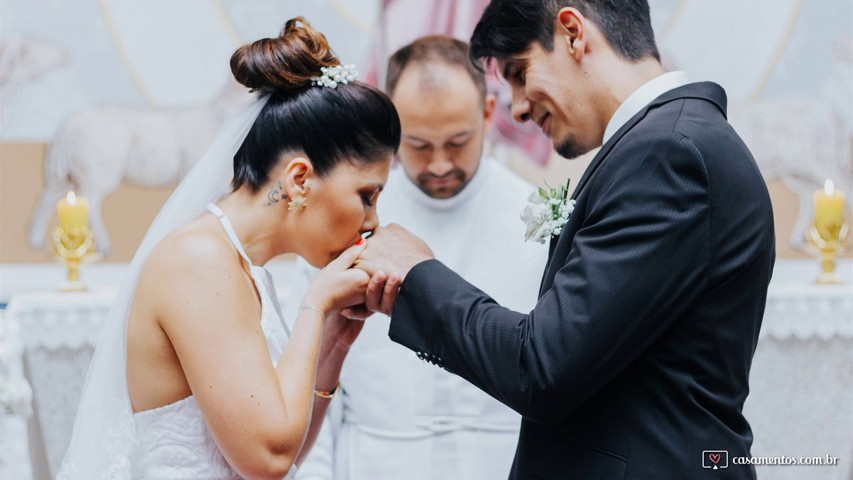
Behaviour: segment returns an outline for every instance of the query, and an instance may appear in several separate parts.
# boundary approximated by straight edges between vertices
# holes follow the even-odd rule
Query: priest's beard
[[[554,144],[555,151],[561,156],[567,159],[574,159],[592,150],[592,148],[587,148],[580,143],[576,138],[571,135],[568,135],[558,142]]]
[[[424,173],[417,176],[417,186],[427,195],[434,198],[443,199],[450,198],[462,191],[470,180],[463,170],[456,168],[440,177],[429,173]],[[438,185],[434,182],[439,179],[446,180],[446,184],[442,185]]]

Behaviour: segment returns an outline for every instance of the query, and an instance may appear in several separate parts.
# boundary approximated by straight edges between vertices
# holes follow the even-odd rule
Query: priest
[[[496,161],[484,155],[484,141],[495,107],[495,97],[487,94],[484,76],[469,60],[467,43],[446,36],[423,37],[397,51],[388,62],[386,88],[401,116],[402,140],[396,165],[377,203],[380,223],[399,223],[426,241],[437,258],[506,306],[528,312],[536,302],[539,284],[548,253],[545,245],[524,241],[525,226],[519,217],[533,188]],[[364,329],[350,351],[341,376],[341,391],[312,453],[299,469],[298,479],[372,480],[377,479],[453,479],[490,480],[507,477],[514,457],[520,422],[519,415],[466,381],[429,363],[436,361],[421,353],[415,353],[388,339],[389,318],[378,313],[367,319]]]

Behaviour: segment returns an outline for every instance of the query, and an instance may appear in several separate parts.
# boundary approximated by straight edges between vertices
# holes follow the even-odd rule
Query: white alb
[[[520,418],[518,414],[461,378],[418,358],[414,352],[388,339],[390,319],[377,313],[366,321],[363,330],[349,352],[340,378],[342,393],[333,400],[328,417],[309,456],[301,465],[297,479],[313,480],[442,479],[489,480],[507,478],[516,448]],[[483,158],[470,183],[459,194],[447,199],[432,198],[420,190],[399,166],[392,170],[376,207],[382,224],[397,222],[425,241],[439,260],[492,296],[499,304],[518,311],[528,311],[535,305],[541,277],[549,250],[542,245],[522,241],[514,213],[524,205],[529,185],[493,159]]]

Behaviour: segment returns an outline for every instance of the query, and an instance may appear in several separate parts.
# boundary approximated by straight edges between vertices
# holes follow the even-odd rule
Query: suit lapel
[[[604,144],[585,170],[574,191],[571,198],[577,200],[589,180],[619,140],[647,115],[649,111],[659,106],[674,100],[693,98],[711,102],[726,116],[726,98],[725,91],[717,84],[710,82],[701,82],[682,86],[666,92],[651,102],[627,122]],[[558,237],[551,239],[548,262],[540,286],[540,296],[551,287],[554,278],[558,270],[563,267],[575,234],[582,222],[571,222],[577,218],[571,218],[568,225],[573,228],[565,228]],[[576,213],[579,210],[576,205]]]
[[[540,286],[540,297],[550,288],[557,271],[564,265],[568,250],[570,244],[579,225],[579,222],[571,222],[575,218],[570,218],[570,222],[575,228],[564,228],[559,236],[551,239],[548,262]],[[580,179],[571,197],[576,200],[591,177],[598,168],[617,142],[635,125],[645,116],[651,106],[651,104],[635,115],[608,140],[594,157]],[[579,211],[577,204],[575,212]],[[572,216],[578,214],[574,212]]]

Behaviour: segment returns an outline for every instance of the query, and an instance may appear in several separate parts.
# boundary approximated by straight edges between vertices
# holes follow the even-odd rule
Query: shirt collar
[[[661,95],[671,90],[682,86],[689,83],[687,73],[683,71],[673,71],[661,75],[647,82],[634,91],[617,109],[610,120],[606,128],[602,141],[602,146],[624,125],[636,114],[641,111],[644,107]]]

